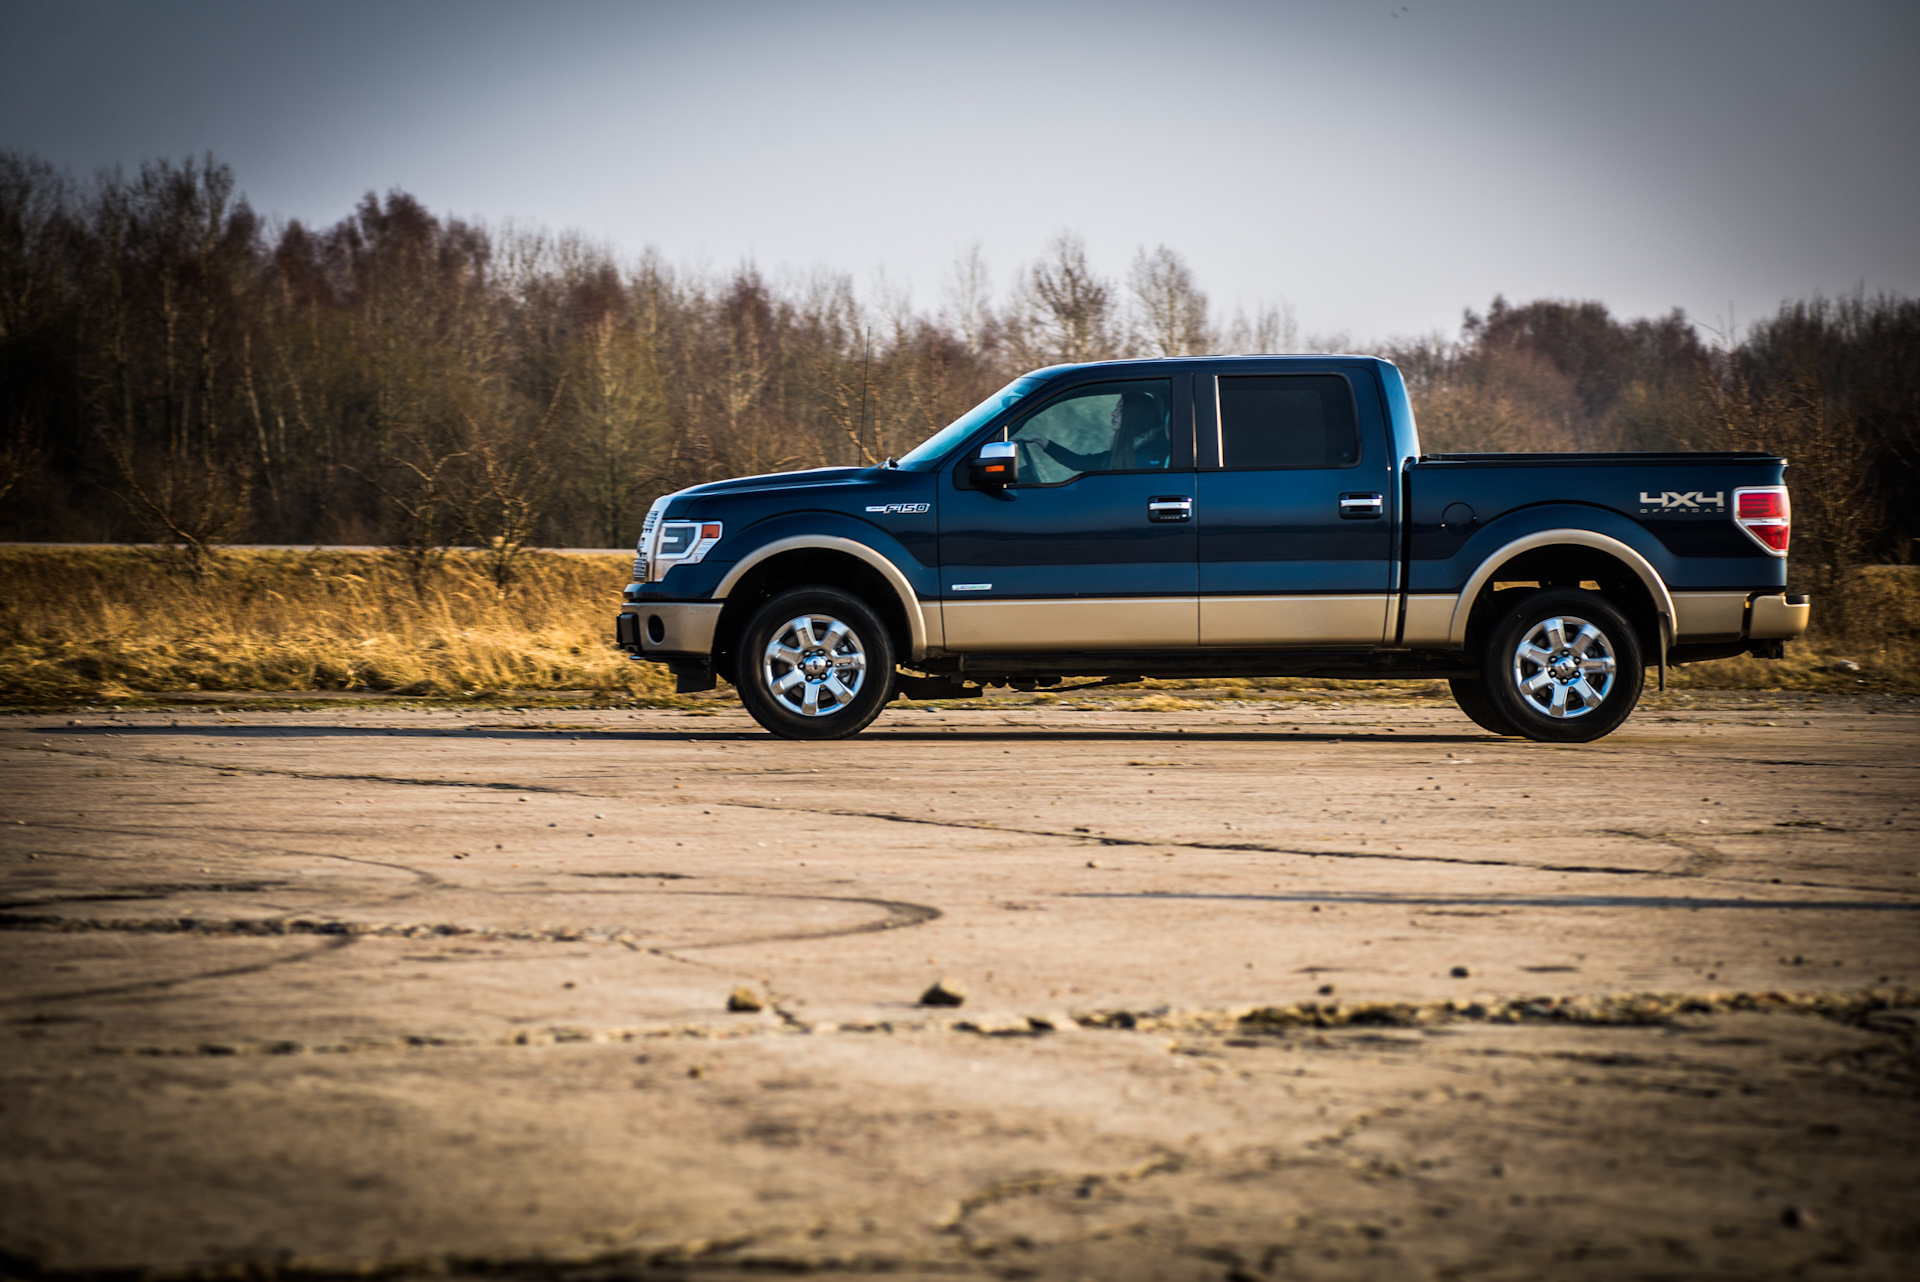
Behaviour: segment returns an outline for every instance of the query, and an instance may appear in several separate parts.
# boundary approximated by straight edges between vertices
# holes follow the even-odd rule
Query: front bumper
[[[615,643],[631,652],[637,657],[665,659],[694,656],[710,656],[723,602],[640,602],[625,605],[616,621]]]

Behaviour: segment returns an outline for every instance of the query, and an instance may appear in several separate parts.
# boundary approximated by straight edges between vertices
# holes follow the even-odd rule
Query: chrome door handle
[[[1339,498],[1339,514],[1342,519],[1359,519],[1378,518],[1384,514],[1384,498],[1381,493],[1342,493]]]
[[[1153,496],[1148,503],[1148,521],[1153,522],[1184,522],[1190,520],[1193,500],[1190,496]]]

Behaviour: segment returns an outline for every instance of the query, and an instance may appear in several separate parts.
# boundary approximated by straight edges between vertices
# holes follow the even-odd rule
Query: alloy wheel
[[[1515,689],[1522,701],[1533,710],[1554,719],[1571,719],[1586,716],[1601,706],[1614,686],[1619,666],[1615,651],[1604,632],[1590,621],[1568,614],[1557,614],[1541,620],[1526,633],[1514,650],[1510,669]]]
[[[848,623],[823,613],[799,614],[776,629],[765,648],[761,663],[763,683],[775,702],[790,712],[808,718],[831,716],[849,707],[869,677],[866,653],[860,639]]]

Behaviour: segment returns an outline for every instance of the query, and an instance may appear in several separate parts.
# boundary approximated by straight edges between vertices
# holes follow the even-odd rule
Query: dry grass
[[[1848,631],[1843,634],[1823,625],[1820,597],[1813,597],[1813,626],[1805,636],[1789,642],[1784,660],[1765,660],[1743,657],[1701,663],[1670,670],[1669,686],[1681,689],[1772,689],[1829,691],[1835,693],[1920,689],[1920,566],[1870,566],[1856,571],[1849,582]]]
[[[533,691],[588,691],[610,696],[665,699],[671,680],[658,665],[634,663],[610,645],[611,624],[629,565],[627,557],[535,554],[510,592],[496,591],[478,558],[455,555],[417,591],[402,566],[382,552],[225,552],[205,579],[152,552],[133,549],[49,549],[0,546],[0,701],[30,703],[109,699],[182,691],[247,692],[361,691],[438,697]],[[1852,637],[1838,637],[1817,629],[1789,646],[1786,660],[1728,659],[1670,670],[1675,689],[1775,689],[1853,692],[1920,689],[1920,567],[1870,567],[1853,580]],[[1184,696],[1203,687],[1231,697],[1287,697],[1310,689],[1422,701],[1446,697],[1443,683],[1269,680],[1147,681],[1136,691],[1101,691],[1139,708],[1189,706]]]
[[[174,691],[368,691],[438,695],[565,689],[637,696],[659,696],[670,686],[657,665],[634,663],[609,643],[630,561],[624,556],[535,555],[511,591],[497,592],[478,558],[454,555],[416,590],[402,567],[382,552],[233,551],[219,556],[211,573],[200,579],[153,552],[133,549],[0,548],[0,697],[15,702],[44,702]]]

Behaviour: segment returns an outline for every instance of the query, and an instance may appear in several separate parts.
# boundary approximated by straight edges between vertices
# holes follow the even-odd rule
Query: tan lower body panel
[[[945,645],[949,650],[982,651],[1094,650],[1192,647],[1198,643],[1198,603],[1195,597],[1158,598],[1080,598],[1004,601],[943,602]]]
[[[1692,642],[1739,639],[1746,625],[1747,592],[1672,592],[1675,615],[1675,641]]]
[[[1752,604],[1749,635],[1755,639],[1788,639],[1799,635],[1805,631],[1810,619],[1810,602],[1804,599],[1796,603],[1789,603],[1785,594],[1756,597]]]
[[[635,614],[640,622],[642,652],[707,654],[711,652],[715,630],[724,602],[707,603],[644,603],[624,605],[622,613]],[[653,639],[657,632],[660,640]]]
[[[1396,598],[1382,595],[1207,597],[1200,599],[1200,641],[1206,646],[1339,645],[1379,645],[1388,636],[1391,625],[1390,609]]]
[[[1405,624],[1401,644],[1411,647],[1428,647],[1447,648],[1451,642],[1451,624],[1459,598],[1457,594],[1427,595],[1411,595],[1407,597]]]

